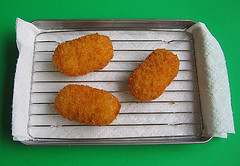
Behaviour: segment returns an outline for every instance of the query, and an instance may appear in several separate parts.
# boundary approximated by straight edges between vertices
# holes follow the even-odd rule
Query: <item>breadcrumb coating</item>
[[[53,55],[53,60],[52,60],[58,70],[62,73],[68,76],[76,76],[81,75],[81,76],[94,71],[99,70],[103,68],[109,63],[113,56],[113,48],[112,43],[109,37],[95,33],[97,34],[92,34],[84,36],[80,38],[69,41],[58,45]]]
[[[120,103],[117,98],[108,92],[103,90],[97,89],[83,85],[79,85],[71,84],[64,87],[57,95],[55,99],[55,108],[56,112],[60,114],[63,117],[72,121],[76,121],[80,123],[89,124],[87,125],[104,126],[110,124],[117,116],[121,107]]]
[[[178,74],[179,66],[179,60],[177,56],[178,55],[175,55],[170,51],[163,49],[156,49],[147,57],[145,61],[138,66],[133,73],[132,72],[128,81],[128,88],[131,94],[137,99],[143,102],[153,100],[157,98],[164,92],[166,88],[173,80],[177,75]]]

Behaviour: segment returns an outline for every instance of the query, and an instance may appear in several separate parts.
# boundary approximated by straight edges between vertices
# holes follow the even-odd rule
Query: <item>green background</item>
[[[0,95],[0,165],[29,165],[33,166],[38,165],[102,165],[106,166],[111,165],[194,165],[240,165],[240,130],[239,126],[240,118],[239,112],[240,76],[239,72],[240,60],[239,36],[240,28],[240,0],[219,1],[199,0],[195,1],[171,0],[122,0],[118,1],[110,0],[97,1],[91,0],[62,1],[58,0],[44,0],[36,1],[22,0],[7,1],[0,0],[0,15],[1,19],[0,24]],[[18,55],[15,40],[15,20],[17,16],[27,21],[32,21],[38,19],[106,19],[110,18],[129,19],[190,19],[196,21],[200,21],[206,24],[210,31],[218,40],[225,54],[229,75],[231,90],[232,104],[234,115],[236,134],[230,134],[228,139],[214,138],[210,142],[205,144],[183,145],[156,145],[134,146],[54,146],[49,147],[45,146],[26,146],[18,142],[12,141],[11,132],[11,108],[13,84],[16,60]]]

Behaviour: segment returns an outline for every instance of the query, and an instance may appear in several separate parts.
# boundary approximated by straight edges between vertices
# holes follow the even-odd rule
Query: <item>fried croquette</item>
[[[92,34],[84,36],[80,38],[69,41],[61,44],[57,46],[53,55],[53,60],[52,60],[58,70],[62,73],[68,76],[71,76],[86,75],[87,73],[102,69],[103,68],[109,63],[113,56],[113,48],[112,43],[109,37],[95,33],[97,34]]]
[[[164,92],[166,88],[173,80],[177,75],[178,74],[179,66],[179,60],[177,56],[178,55],[175,55],[170,51],[163,49],[155,49],[145,60],[145,61],[138,66],[133,73],[132,72],[128,81],[128,88],[131,94],[137,99],[143,102],[153,100],[157,98]]]
[[[116,118],[119,113],[121,106],[117,98],[108,92],[103,90],[93,88],[88,86],[82,85],[77,85],[71,84],[66,86],[56,95],[55,102],[55,108],[56,112],[60,114],[63,117],[72,121],[76,121],[82,123],[90,125],[100,126],[104,126],[110,124]]]

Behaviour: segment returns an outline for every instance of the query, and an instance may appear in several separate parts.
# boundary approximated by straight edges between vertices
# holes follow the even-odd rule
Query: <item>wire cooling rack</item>
[[[44,30],[36,36],[34,46],[34,60],[32,70],[32,79],[31,96],[29,110],[28,132],[33,141],[25,142],[27,144],[41,144],[45,145],[64,144],[76,144],[80,145],[103,144],[149,144],[172,143],[199,143],[207,140],[201,138],[202,127],[201,112],[197,77],[194,52],[194,45],[192,37],[183,27],[177,28],[157,28],[151,29],[147,28],[131,29],[87,28],[75,28],[71,29],[67,28],[52,29]],[[122,106],[119,114],[116,120],[110,125],[101,127],[85,125],[65,119],[55,112],[54,107],[55,96],[62,88],[69,84],[77,84],[88,85],[92,87],[106,90],[118,98]],[[97,33],[109,36],[112,41],[114,50],[114,56],[110,63],[102,70],[93,72],[84,76],[74,77],[69,77],[62,74],[57,70],[52,62],[52,56],[56,47],[60,43],[93,33]],[[170,50],[175,54],[177,54],[180,61],[179,72],[177,76],[167,88],[163,95],[152,101],[143,103],[136,100],[129,92],[127,88],[127,82],[130,75],[134,70],[151,52],[158,48],[164,48]]]

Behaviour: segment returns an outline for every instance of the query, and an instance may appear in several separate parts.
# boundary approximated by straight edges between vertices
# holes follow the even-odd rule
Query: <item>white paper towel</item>
[[[207,28],[203,23],[197,23],[186,31],[192,33],[194,40],[195,53],[198,76],[201,104],[204,125],[203,136],[207,136],[220,137],[226,138],[228,133],[235,133],[234,126],[231,104],[231,100],[229,84],[228,75],[224,55],[222,50],[218,42],[212,35]]]
[[[220,47],[217,42],[212,36],[203,24],[197,24],[188,30],[188,32],[193,33],[197,63],[202,106],[204,129],[203,136],[207,136],[226,137],[226,133],[233,133],[234,131],[231,107],[229,86],[225,62],[223,54]],[[13,103],[12,130],[13,139],[21,141],[30,140],[31,138],[28,132],[28,115],[30,96],[31,81],[33,57],[34,42],[35,36],[42,32],[33,25],[18,18],[16,22],[17,43],[19,51],[19,58],[18,60],[15,78]],[[219,90],[218,82],[222,82],[224,86],[220,86],[224,95],[222,97],[217,90]],[[216,61],[216,55],[219,56],[217,64]]]
[[[29,104],[30,97],[31,77],[33,59],[33,55],[34,41],[35,37],[40,31],[34,26],[30,23],[24,21],[18,18],[17,17],[16,24],[16,31],[17,45],[19,52],[19,56],[18,61],[16,66],[16,70],[14,84],[13,98],[13,102],[12,109],[13,107],[12,116],[12,131],[13,139],[15,140],[22,141],[31,139],[31,138],[28,133],[27,129]],[[33,49],[28,49],[31,48]]]

